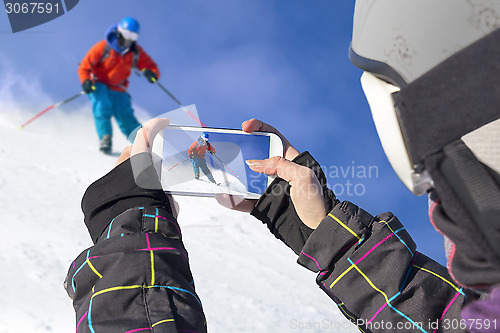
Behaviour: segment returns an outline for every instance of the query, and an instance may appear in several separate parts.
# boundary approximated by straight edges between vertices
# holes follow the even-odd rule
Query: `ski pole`
[[[167,170],[168,171],[169,171],[175,167],[189,160],[191,158],[189,158],[185,160],[176,164]]]
[[[32,118],[27,121],[23,124],[18,127],[18,129],[22,129],[30,123],[42,115],[50,110],[58,107],[71,101],[84,94],[86,92],[82,91],[77,94],[65,100],[58,103],[52,105],[48,107],[36,115]]]
[[[155,83],[166,93],[182,108],[183,108],[186,113],[202,127],[208,127],[204,124],[194,115],[185,107],[183,106],[181,102],[172,95],[161,83],[156,80],[153,82]]]
[[[162,90],[172,98],[172,100],[182,108],[183,108],[186,113],[202,127],[207,127],[206,125],[202,123],[200,119],[199,119],[188,110],[171,92],[167,89],[157,80],[153,80],[153,84],[154,83],[159,86]],[[141,76],[141,73],[137,71],[134,72],[139,76]]]
[[[240,177],[230,169],[232,168],[230,168],[215,154],[212,155],[214,156],[228,169],[238,178]]]

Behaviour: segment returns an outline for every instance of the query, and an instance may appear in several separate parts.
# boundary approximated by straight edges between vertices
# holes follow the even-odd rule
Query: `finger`
[[[133,145],[129,145],[122,150],[121,154],[118,159],[115,166],[119,165],[120,164],[129,158],[130,158],[130,154],[132,146]]]
[[[253,118],[242,123],[242,130],[246,132],[252,132],[259,131],[270,132],[278,134],[279,132],[277,129],[270,125],[263,122],[263,121]]]
[[[231,195],[227,194],[216,194],[215,197],[216,201],[221,205],[229,209],[235,210],[248,213],[252,211],[256,204],[257,200],[251,199],[246,199],[240,196]]]
[[[250,169],[256,172],[266,174],[270,176],[277,176],[289,182],[292,182],[300,178],[310,178],[313,171],[310,169],[290,161],[282,157],[273,157],[268,159],[262,160],[247,160],[246,162]]]
[[[145,123],[142,128],[138,131],[131,150],[130,156],[132,156],[143,152],[147,152],[151,153],[152,149],[152,143],[155,137],[160,130],[168,126],[171,121],[167,118],[155,118]]]
[[[268,132],[276,134],[280,137],[283,142],[284,148],[284,153],[285,158],[289,160],[293,160],[296,156],[300,154],[291,144],[277,129],[272,126],[257,119],[253,118],[242,123],[242,130],[248,133],[255,132]]]

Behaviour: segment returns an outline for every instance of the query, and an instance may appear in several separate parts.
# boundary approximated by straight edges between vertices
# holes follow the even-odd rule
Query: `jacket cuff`
[[[371,223],[375,220],[373,216],[348,201],[341,202],[343,203],[338,202],[310,236],[302,249],[298,259],[298,263],[314,272],[325,271],[334,266],[337,261],[354,245],[360,244],[369,236]]]
[[[269,230],[279,239],[292,249],[297,254],[299,254],[306,241],[314,230],[308,227],[301,221],[296,212],[290,197],[290,184],[278,176],[269,186],[261,197],[260,197],[251,214],[268,226]],[[314,171],[323,189],[327,211],[331,209],[335,200],[333,193],[326,187],[326,178],[320,166],[308,152],[304,152],[296,157],[292,162],[308,167]]]
[[[169,201],[167,196],[163,191],[155,168],[152,163],[151,154],[147,153],[142,153],[133,156],[117,166],[107,174],[89,186],[84,195],[82,201],[82,210],[84,214],[84,221],[86,225],[93,242],[95,243],[104,230],[113,219],[125,211],[131,208],[147,206],[163,208],[172,213]]]

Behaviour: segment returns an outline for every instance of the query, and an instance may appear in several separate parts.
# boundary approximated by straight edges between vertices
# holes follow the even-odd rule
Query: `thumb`
[[[145,123],[141,129],[137,133],[131,151],[130,156],[132,156],[142,152],[152,152],[152,143],[155,137],[160,130],[168,126],[171,121],[167,118],[155,118]]]

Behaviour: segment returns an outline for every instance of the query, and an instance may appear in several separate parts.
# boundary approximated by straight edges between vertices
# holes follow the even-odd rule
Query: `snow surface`
[[[162,188],[169,191],[167,193],[201,193],[207,196],[214,195],[218,193],[224,193],[242,196],[249,195],[248,198],[259,198],[255,194],[247,191],[246,186],[239,179],[222,169],[217,169],[211,166],[208,167],[219,186],[212,183],[200,168],[200,173],[199,180],[194,179],[194,173],[191,161],[187,162],[179,165],[170,171],[164,166],[162,169],[162,174],[161,178],[162,182]]]
[[[54,109],[22,130],[16,128],[34,114],[14,105],[6,105],[3,99],[0,103],[0,205],[2,229],[0,236],[0,333],[35,332],[70,332],[75,330],[75,320],[71,302],[62,286],[69,264],[82,251],[92,245],[83,222],[80,200],[88,185],[112,169],[117,156],[106,156],[97,151],[97,140],[88,104],[83,110],[68,112]],[[293,252],[270,234],[264,225],[249,215],[228,210],[218,205],[214,199],[175,196],[180,208],[179,219],[199,295],[202,300],[210,332],[358,332],[354,326],[346,321],[336,306],[315,284],[315,275],[296,263],[296,257]],[[115,127],[114,150],[118,152],[128,143]]]

